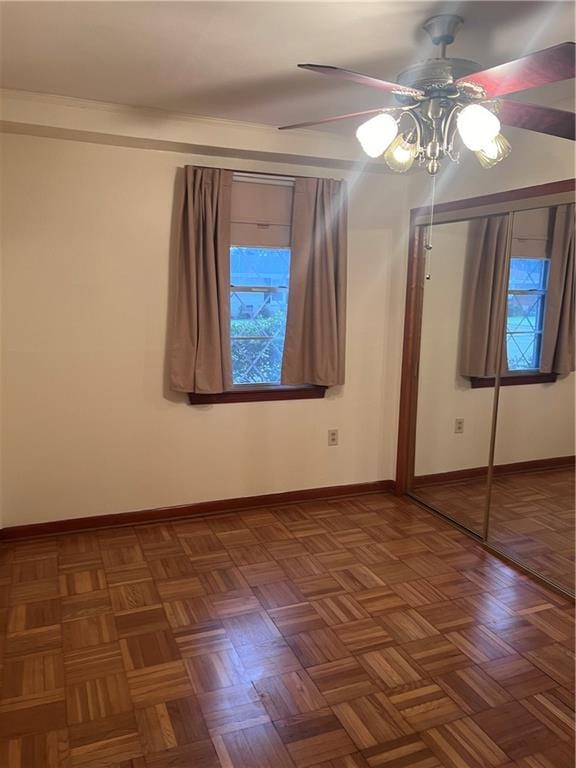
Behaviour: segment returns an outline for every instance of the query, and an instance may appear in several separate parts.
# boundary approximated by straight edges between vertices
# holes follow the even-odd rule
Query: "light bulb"
[[[402,173],[408,171],[413,164],[417,153],[417,147],[415,143],[409,143],[402,134],[398,134],[394,139],[384,154],[384,158],[389,168],[394,171]]]
[[[376,158],[383,154],[395,138],[398,132],[397,122],[391,114],[383,113],[375,116],[359,126],[356,132],[356,136],[366,154],[373,158]]]
[[[507,157],[511,151],[511,146],[507,139],[502,134],[498,134],[495,138],[479,150],[475,151],[475,155],[480,164],[483,168],[491,168]]]
[[[497,116],[486,108],[478,104],[472,104],[467,106],[459,112],[457,119],[457,125],[460,136],[465,145],[472,151],[476,151],[480,150],[494,140],[500,131],[500,122]]]

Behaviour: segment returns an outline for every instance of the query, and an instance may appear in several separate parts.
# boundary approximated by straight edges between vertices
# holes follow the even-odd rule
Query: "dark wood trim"
[[[244,511],[266,507],[283,506],[317,500],[321,501],[363,495],[392,492],[394,488],[394,480],[381,480],[370,482],[299,490],[252,496],[194,503],[186,505],[160,508],[113,514],[103,515],[8,527],[0,530],[0,540],[9,540],[82,531],[107,527],[127,526],[145,523],[155,523]]]
[[[494,476],[500,476],[510,474],[574,468],[576,464],[576,456],[562,456],[504,464],[494,465]],[[419,476],[414,476],[414,488],[426,486],[453,483],[468,479],[474,479],[486,476],[489,467],[485,466]]]
[[[420,207],[410,210],[408,258],[408,273],[405,304],[404,332],[398,429],[398,439],[395,492],[400,496],[410,489],[413,475],[418,391],[418,375],[424,284],[425,261],[419,240],[423,235],[425,225],[415,223],[424,215],[429,215],[430,211],[429,207]],[[441,203],[435,206],[435,214],[446,213],[497,204],[576,191],[576,179],[570,178],[564,180],[482,196]]]
[[[537,384],[552,383],[557,380],[557,373],[531,373],[527,374],[503,375],[500,378],[500,386],[511,386]],[[480,377],[469,377],[470,384],[472,389],[481,388],[489,388],[495,386],[495,377],[490,377],[486,378]]]
[[[411,212],[408,265],[408,274],[406,292],[400,400],[396,479],[395,492],[400,496],[410,488],[414,464],[416,419],[417,415],[418,373],[421,332],[421,323],[424,288],[425,256],[423,256],[421,239],[424,235],[423,228],[414,224],[414,217]]]
[[[489,205],[494,205],[550,195],[576,191],[576,178],[567,179],[524,188],[509,190],[497,193],[436,204],[434,210],[435,214],[449,213]],[[427,206],[412,209],[411,214],[414,218],[429,215],[431,209]]]
[[[266,401],[310,399],[324,399],[327,387],[319,386],[304,386],[300,387],[279,385],[266,387],[242,387],[222,393],[212,394],[187,393],[190,405],[200,405],[224,403],[259,402]]]

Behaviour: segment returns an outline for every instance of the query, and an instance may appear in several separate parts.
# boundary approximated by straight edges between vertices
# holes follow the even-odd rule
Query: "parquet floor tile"
[[[536,717],[548,728],[561,738],[569,741],[573,741],[575,728],[574,705],[574,698],[571,692],[560,688],[547,691],[522,700],[523,706]]]
[[[543,750],[556,740],[554,733],[547,728],[544,723],[519,702],[512,702],[483,712],[473,716],[474,722],[511,758],[515,760]]]
[[[513,697],[485,672],[480,667],[473,666],[453,671],[439,676],[436,680],[457,705],[458,704],[466,714],[471,714],[496,707],[511,701]]]
[[[69,724],[81,723],[106,717],[132,710],[133,706],[125,673],[115,673],[104,677],[92,678],[67,686],[65,692],[66,696],[67,716]]]
[[[342,500],[322,501],[169,523],[128,527],[4,544],[0,548],[0,768],[479,768],[574,768],[573,660],[574,620],[570,603],[480,549],[475,542],[405,499],[376,494]],[[533,535],[536,523],[517,513],[512,527],[519,538]],[[539,516],[538,525],[553,532],[550,518]]]
[[[0,741],[0,765],[12,768],[66,768],[69,761],[68,732],[66,728],[58,731],[16,737]]]
[[[312,679],[327,700],[329,704],[333,705],[365,695],[377,692],[381,689],[360,663],[353,657],[343,659],[313,667],[307,670]]]
[[[442,768],[442,764],[431,750],[421,739],[417,734],[394,739],[363,751],[363,754],[369,768],[390,768],[397,765],[403,768]]]
[[[117,637],[116,628],[113,614],[106,613],[63,623],[63,647],[65,651],[71,651],[92,646],[96,646],[116,641]]]
[[[270,718],[263,703],[265,695],[260,695],[252,683],[248,683],[203,694],[199,694],[198,699],[207,726],[211,734],[221,734],[239,730],[244,730],[257,725],[262,725],[270,722]]]
[[[147,755],[144,763],[143,768],[221,768],[221,764],[216,753],[213,742],[209,740],[205,740],[183,747],[179,747],[172,749]],[[127,766],[127,768],[140,768],[140,766]],[[118,768],[124,768],[122,765]]]
[[[426,730],[463,717],[464,714],[456,702],[438,685],[430,681],[425,681],[421,684],[400,688],[390,693],[388,698],[394,709],[400,713],[413,730],[418,731]]]
[[[545,674],[527,659],[520,655],[513,655],[500,658],[482,665],[481,666],[484,671],[510,693],[514,698],[522,698],[554,688],[558,685],[552,678]]]
[[[119,763],[143,756],[143,752],[137,728],[136,720],[134,712],[124,714],[70,726],[69,730],[70,748],[70,768],[103,768],[114,761]]]
[[[423,732],[422,737],[424,741],[436,755],[442,765],[448,768],[496,768],[504,765],[509,762],[508,756],[471,718],[464,718]]]
[[[356,748],[340,721],[329,707],[318,711],[290,717],[276,722],[275,727],[297,768],[308,768],[319,761],[324,761],[354,753]]]
[[[276,720],[325,708],[328,704],[319,690],[305,670],[289,672],[277,677],[267,677],[255,682],[255,687],[271,719]]]
[[[273,724],[269,723],[214,736],[213,740],[221,765],[227,768],[242,768],[249,766],[256,768],[293,768],[294,765]]]
[[[269,614],[283,636],[288,637],[323,628],[327,626],[325,619],[321,616],[314,604],[309,602],[298,603],[287,605],[269,610]]]
[[[50,599],[13,606],[8,612],[8,625],[7,629],[8,635],[14,634],[37,628],[59,624],[61,620],[60,601],[58,598]]]
[[[136,718],[144,752],[147,754],[184,746],[209,738],[208,730],[202,715],[199,702],[195,696],[173,700],[136,710]]]
[[[381,692],[369,696],[357,698],[351,701],[338,704],[333,707],[334,712],[356,745],[358,749],[364,749],[412,733],[412,729],[400,711]]]
[[[386,691],[403,685],[421,681],[424,677],[424,672],[408,655],[401,647],[388,647],[360,655],[360,660],[365,668]]]

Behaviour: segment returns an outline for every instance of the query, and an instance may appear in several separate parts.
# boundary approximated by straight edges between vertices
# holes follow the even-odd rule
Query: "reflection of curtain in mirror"
[[[506,244],[508,215],[499,215],[471,220],[469,227],[462,299],[462,311],[459,372],[464,377],[492,377],[496,374],[500,349],[499,336],[503,327],[507,288],[506,283]]]
[[[550,268],[543,334],[540,371],[548,373],[566,374],[575,370],[575,281],[575,204],[557,206],[552,212],[554,218],[550,246]]]

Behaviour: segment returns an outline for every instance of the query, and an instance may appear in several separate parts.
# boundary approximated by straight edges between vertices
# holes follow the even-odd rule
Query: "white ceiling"
[[[459,2],[455,3],[403,2],[2,2],[2,87],[275,125],[379,106],[384,103],[378,91],[327,79],[295,68],[298,62],[324,63],[347,67],[393,80],[401,69],[433,54],[433,46],[418,27],[430,14],[456,11],[466,19],[450,54],[490,66],[574,37],[574,8],[571,2]],[[573,92],[572,82],[553,85],[525,96],[526,100],[565,106]]]

